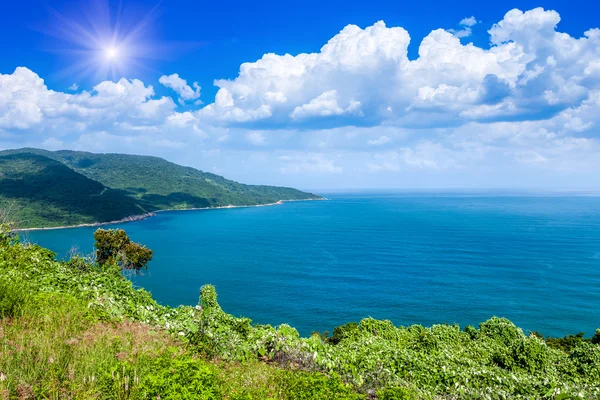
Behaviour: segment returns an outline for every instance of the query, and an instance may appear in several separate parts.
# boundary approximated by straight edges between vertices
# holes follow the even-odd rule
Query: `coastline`
[[[158,213],[178,211],[192,211],[209,210],[224,209],[241,208],[260,207],[281,205],[287,202],[314,201],[327,201],[328,199],[324,197],[311,199],[302,199],[280,200],[276,202],[270,203],[250,205],[233,205],[210,207],[195,208],[175,209],[167,209],[159,210],[139,215],[129,216],[119,220],[74,225],[51,227],[29,228],[15,229],[11,232],[22,232],[39,231],[65,229],[88,227],[99,227],[107,225],[134,222],[144,220],[153,217]]]

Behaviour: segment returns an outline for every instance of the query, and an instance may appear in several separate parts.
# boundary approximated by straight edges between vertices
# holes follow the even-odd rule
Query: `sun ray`
[[[58,71],[58,75],[78,74],[80,79],[92,74],[97,79],[116,79],[134,72],[133,69],[145,69],[147,62],[168,59],[167,55],[178,44],[162,45],[154,38],[153,29],[159,15],[161,2],[157,3],[145,13],[137,16],[126,15],[122,2],[112,11],[107,0],[95,0],[86,4],[88,9],[83,9],[83,17],[74,17],[49,7],[53,23],[44,33],[56,39],[49,51],[55,53],[64,55],[70,58],[68,65]]]

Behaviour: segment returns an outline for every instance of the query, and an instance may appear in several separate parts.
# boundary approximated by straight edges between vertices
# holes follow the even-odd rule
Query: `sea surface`
[[[495,315],[508,318],[524,329],[538,331],[545,335],[561,336],[582,331],[590,337],[600,325],[600,197],[594,194],[457,192],[383,193],[324,193],[330,201],[291,202],[276,206],[194,211],[165,212],[143,221],[117,225],[125,229],[134,241],[143,243],[155,251],[154,259],[142,276],[131,277],[135,285],[149,290],[160,303],[173,306],[197,304],[200,286],[209,283],[216,286],[221,306],[228,313],[251,318],[254,322],[275,325],[288,322],[306,336],[315,331],[331,331],[338,325],[368,317],[391,320],[396,325],[451,323],[476,325]],[[65,257],[73,246],[86,255],[93,251],[93,228],[28,232],[25,236]]]

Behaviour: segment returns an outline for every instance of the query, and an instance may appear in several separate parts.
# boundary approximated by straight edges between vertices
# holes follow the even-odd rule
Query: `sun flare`
[[[117,48],[113,46],[109,47],[104,50],[105,59],[109,61],[113,61],[116,60],[119,56],[119,52]]]
[[[53,18],[49,27],[45,28],[45,32],[60,44],[51,50],[70,57],[70,62],[59,73],[63,75],[85,77],[92,74],[94,80],[117,79],[134,71],[147,70],[154,60],[162,60],[178,46],[171,44],[167,46],[164,42],[156,37],[154,23],[158,17],[158,5],[145,12],[124,12],[121,6],[113,9],[109,0],[89,0],[82,12],[64,14],[56,10],[51,10]]]

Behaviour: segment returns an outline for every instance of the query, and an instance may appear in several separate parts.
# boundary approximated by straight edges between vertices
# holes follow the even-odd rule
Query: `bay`
[[[495,315],[508,318],[522,328],[554,336],[583,332],[590,337],[600,325],[600,198],[596,194],[564,193],[432,192],[373,192],[324,194],[330,201],[291,202],[276,206],[209,210],[164,212],[146,220],[110,226],[125,228],[132,239],[154,249],[155,257],[143,275],[130,277],[136,286],[148,289],[159,303],[175,306],[197,304],[201,285],[210,283],[216,286],[221,306],[228,313],[251,318],[255,323],[272,324],[289,323],[306,336],[315,331],[332,331],[334,327],[369,316],[392,321],[395,325],[454,323],[475,325]],[[83,254],[93,253],[93,227],[24,232],[21,237],[56,251],[59,258],[67,257],[72,248]]]

